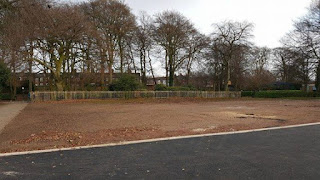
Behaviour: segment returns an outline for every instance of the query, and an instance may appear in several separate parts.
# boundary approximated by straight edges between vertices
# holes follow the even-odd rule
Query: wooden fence
[[[32,102],[47,101],[69,100],[84,99],[116,99],[123,98],[127,99],[134,98],[160,98],[181,97],[186,97],[209,98],[241,98],[241,92],[226,92],[204,91],[133,91],[129,92],[117,91],[51,91],[49,92],[33,92],[30,96]]]

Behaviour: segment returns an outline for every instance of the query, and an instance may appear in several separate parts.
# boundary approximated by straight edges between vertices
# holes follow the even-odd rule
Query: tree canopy
[[[144,12],[135,15],[127,4],[120,0],[95,0],[78,4],[71,3],[67,4],[59,3],[49,0],[1,0],[0,5],[0,59],[11,72],[9,83],[14,93],[19,84],[18,73],[28,73],[29,89],[33,89],[32,73],[44,73],[49,80],[47,90],[82,90],[95,83],[96,90],[106,90],[113,82],[115,73],[124,74],[129,73],[140,73],[142,84],[147,85],[151,80],[155,84],[159,83],[159,76],[165,76],[165,86],[193,86],[199,89],[226,90],[257,90],[269,88],[269,85],[276,81],[308,85],[314,81],[320,91],[320,0],[313,1],[306,15],[296,20],[293,30],[281,40],[283,46],[272,49],[257,46],[252,42],[254,26],[251,22],[227,21],[213,22],[211,35],[202,34],[186,16],[176,11],[164,11],[154,15],[149,15]]]

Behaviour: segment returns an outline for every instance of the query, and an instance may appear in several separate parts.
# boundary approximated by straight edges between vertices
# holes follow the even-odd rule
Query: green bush
[[[141,87],[136,91],[147,91],[149,90],[144,87]]]
[[[123,74],[119,79],[114,82],[109,86],[109,90],[114,91],[135,91],[141,87],[139,82],[136,78],[135,76],[128,74]]]
[[[162,84],[157,84],[155,87],[155,91],[197,91],[197,89],[195,87],[191,86],[178,86],[168,87]]]
[[[255,93],[254,91],[242,91],[241,93],[241,97],[254,97]]]
[[[167,87],[165,85],[161,84],[157,84],[156,86],[155,84],[155,91],[167,91]]]
[[[10,71],[5,64],[0,62],[0,93],[5,89],[9,88],[8,87],[8,82],[10,75]]]
[[[256,92],[254,96],[258,98],[275,98],[292,97],[308,97],[308,93],[301,91],[259,91],[261,92]]]
[[[12,100],[11,97],[10,93],[0,93],[0,100]]]
[[[190,91],[190,88],[188,87],[168,87],[168,91]]]
[[[242,97],[247,97],[264,98],[279,98],[296,97],[320,97],[320,93],[312,92],[306,92],[298,90],[274,90],[270,91],[255,91],[257,92],[251,91],[243,91],[241,94]]]
[[[192,85],[185,86],[190,89],[188,90],[190,91],[197,91],[198,89]]]

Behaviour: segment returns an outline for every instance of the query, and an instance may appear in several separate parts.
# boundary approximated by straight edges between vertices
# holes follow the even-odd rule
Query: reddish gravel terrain
[[[4,128],[0,136],[0,153],[9,152],[31,150],[81,146],[135,140],[185,135],[209,133],[241,130],[298,124],[316,122],[320,122],[320,100],[283,100],[277,99],[266,100],[262,99],[258,100],[254,99],[180,99],[137,99],[133,100],[97,100],[75,101],[65,101],[42,103],[31,103]]]

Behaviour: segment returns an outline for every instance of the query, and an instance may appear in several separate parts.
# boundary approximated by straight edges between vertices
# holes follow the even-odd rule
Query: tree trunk
[[[143,70],[144,68],[143,75],[143,82],[146,86],[147,83],[146,72],[146,51],[144,48],[143,62]]]
[[[315,84],[317,92],[320,92],[320,60],[319,60],[316,72],[316,83]]]
[[[28,62],[29,68],[28,84],[28,89],[30,94],[30,96],[33,90],[33,81],[32,66],[33,50],[33,46],[32,44],[30,51],[30,58]]]
[[[16,69],[16,56],[15,52],[12,51],[11,56],[12,56],[11,59],[12,57],[11,67],[12,71],[11,71],[12,73],[10,82],[12,83],[10,83],[11,89],[11,99],[15,99],[14,100],[16,99],[17,89],[17,84]]]
[[[114,60],[114,53],[112,45],[111,47],[109,46],[108,52],[108,56],[109,60],[108,61],[108,65],[109,79],[108,78],[109,83],[107,84],[111,85],[113,81],[113,70],[112,68]],[[111,42],[110,44],[112,44]]]
[[[33,90],[33,82],[32,67],[32,61],[29,61],[29,69],[28,84],[28,88],[30,95]]]
[[[109,80],[109,85],[112,84],[113,78],[113,73],[112,64],[111,63],[109,64],[108,65],[109,77],[108,82]]]
[[[60,70],[59,69],[61,68],[58,68],[60,66],[58,65],[57,64],[57,68],[56,72],[57,71],[55,74],[55,82],[57,90],[58,91],[62,91],[64,90],[62,77],[61,76]]]
[[[309,66],[309,60],[306,60],[306,62],[303,61],[303,79],[304,87],[304,91],[307,91],[308,90],[309,78],[309,68],[308,70]]]
[[[105,61],[106,63],[104,51],[102,51],[100,57],[101,55],[101,58],[100,67],[101,65],[100,70],[100,83],[101,91],[105,86]]]
[[[81,83],[77,81],[75,66],[75,58],[71,64],[70,81],[71,89],[74,91],[76,91],[76,84]]]
[[[172,70],[170,70],[169,79],[169,86],[172,87],[174,86],[174,71]]]
[[[174,59],[174,56],[172,52],[169,52],[169,64],[168,62],[169,70],[169,86],[172,87],[174,86],[174,71],[175,73],[174,69],[174,65],[173,63]]]
[[[118,44],[119,46],[120,62],[120,73],[123,74],[123,65],[124,67],[123,60],[124,62],[123,53],[123,48],[121,43],[121,39],[120,38],[118,43],[120,44]]]
[[[130,56],[131,62],[133,65],[135,75],[137,72],[137,68],[135,60],[132,49],[131,45],[129,46],[130,50]]]
[[[226,64],[226,74],[227,72],[225,83],[225,91],[229,91],[229,87],[230,75],[231,74],[230,69],[230,65],[228,61]]]
[[[285,59],[282,55],[281,57],[281,60],[283,68],[282,81],[284,82],[288,82],[288,69],[286,64]]]
[[[63,83],[60,79],[58,82],[58,79],[56,83],[57,91],[63,91]]]
[[[166,86],[169,86],[168,82],[169,78],[168,80],[169,73],[168,66],[168,53],[166,49],[165,59],[165,63],[166,75]]]
[[[187,85],[189,85],[190,81],[189,83],[191,71],[192,60],[192,57],[191,56],[189,52],[189,54],[187,66]]]
[[[154,74],[153,68],[150,56],[150,52],[148,50],[148,55],[150,67],[151,72],[155,86],[157,84]]]
[[[190,79],[191,69],[188,69],[187,72],[187,85],[190,85]]]
[[[141,75],[142,83],[144,84],[148,83],[146,81],[146,68],[145,64],[146,58],[146,51],[144,49],[140,49],[140,61],[141,71]]]
[[[58,91],[63,91],[64,89],[63,82],[63,78],[61,74],[61,69],[64,64],[65,60],[65,56],[62,54],[60,54],[60,57],[58,61],[56,58],[55,62],[56,66],[56,72],[54,73],[55,79],[55,84]]]

